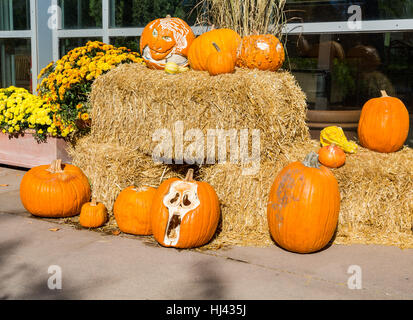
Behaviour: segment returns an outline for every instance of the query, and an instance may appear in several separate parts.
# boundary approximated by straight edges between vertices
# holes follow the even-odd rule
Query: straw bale
[[[381,154],[362,148],[355,154],[347,156],[347,163],[339,169],[332,169],[339,183],[341,195],[341,206],[338,226],[334,242],[338,244],[358,243],[396,245],[403,248],[413,248],[413,149],[406,147],[402,150],[391,154]],[[216,165],[202,168],[200,172],[200,178],[210,183],[216,190],[221,203],[222,220],[219,233],[214,240],[206,248],[214,249],[229,245],[267,246],[273,244],[268,229],[266,213],[266,208],[269,191],[276,176],[285,165],[293,161],[302,161],[307,153],[311,151],[318,151],[319,142],[314,140],[308,143],[296,145],[288,149],[273,162],[268,161],[261,164],[260,170],[256,175],[242,176],[242,167],[229,164]]]
[[[70,147],[68,151],[72,159],[72,163],[80,167],[88,178],[92,189],[92,195],[100,202],[104,203],[108,210],[112,211],[114,201],[121,190],[131,185],[139,186],[146,185],[156,187],[164,180],[174,176],[182,177],[181,170],[184,170],[184,166],[179,170],[174,170],[174,166],[169,166],[162,164],[155,164],[152,159],[136,150],[121,146],[114,143],[96,143],[94,136],[88,136],[76,142],[76,145]]]
[[[207,72],[191,71],[175,75],[169,75],[159,70],[152,70],[138,64],[124,64],[98,78],[93,85],[90,99],[93,107],[91,113],[93,119],[92,134],[101,142],[111,142],[130,148],[137,148],[144,153],[150,155],[159,142],[151,140],[155,129],[166,129],[173,134],[176,121],[183,121],[184,131],[191,129],[200,129],[206,138],[208,129],[233,129],[237,130],[244,129],[258,129],[261,133],[261,159],[274,160],[284,148],[300,141],[309,140],[309,132],[305,122],[306,116],[306,105],[305,96],[292,75],[285,71],[276,72],[242,69],[237,69],[234,74],[227,74],[211,77]],[[185,141],[184,146],[188,146],[192,141]]]

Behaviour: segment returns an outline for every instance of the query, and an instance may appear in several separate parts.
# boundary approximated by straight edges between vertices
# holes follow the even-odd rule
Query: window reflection
[[[29,39],[0,39],[0,87],[5,88],[11,86],[11,85],[25,88],[31,91],[31,47]]]
[[[23,30],[30,30],[30,0],[0,0],[0,31]]]
[[[320,109],[341,110],[360,109],[368,99],[380,96],[380,90],[386,90],[389,95],[394,95],[403,100],[411,113],[413,109],[413,68],[410,62],[413,55],[413,32],[394,32],[392,33],[347,34],[335,35],[331,34],[290,36],[287,45],[291,68],[303,89],[307,94],[310,109]]]
[[[151,21],[160,17],[164,17],[168,14],[172,16],[181,18],[191,25],[195,23],[196,14],[192,12],[198,0],[153,0],[149,1],[145,0],[110,0],[110,24],[112,28],[127,27],[143,27]]]
[[[102,0],[59,0],[58,3],[62,10],[62,29],[73,29],[96,28],[102,28]]]
[[[351,5],[360,6],[363,20],[397,19],[408,19],[413,18],[413,1],[409,0],[372,0],[354,1],[306,0],[287,0],[286,10],[288,10],[287,15],[289,19],[294,17],[299,19],[302,22],[316,22],[339,21],[347,21],[353,13],[348,11]]]
[[[102,38],[96,37],[90,37],[86,38],[61,38],[59,41],[60,57],[62,57],[68,53],[69,51],[74,49],[78,47],[85,46],[88,41],[102,41]]]

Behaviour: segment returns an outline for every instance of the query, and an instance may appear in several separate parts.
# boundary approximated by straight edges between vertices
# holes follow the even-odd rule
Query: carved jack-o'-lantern
[[[140,42],[140,48],[142,56],[148,67],[158,69],[164,69],[167,62],[174,62],[183,67],[187,66],[188,64],[187,54],[190,46],[195,37],[194,33],[186,22],[181,19],[168,16],[165,18],[157,19],[149,23],[143,30]]]
[[[153,200],[151,210],[153,235],[160,244],[167,247],[188,248],[197,247],[205,244],[211,239],[215,232],[218,224],[220,211],[218,198],[213,188],[205,182],[194,181],[192,177],[193,173],[192,168],[188,172],[187,177],[183,180],[175,178],[169,179],[163,182],[158,189]]]

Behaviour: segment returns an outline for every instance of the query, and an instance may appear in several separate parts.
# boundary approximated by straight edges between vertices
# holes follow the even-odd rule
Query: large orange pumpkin
[[[246,68],[275,71],[279,69],[283,64],[285,59],[285,55],[283,46],[279,39],[273,35],[269,34],[264,35],[251,35],[243,37],[240,51],[237,62],[237,66]]]
[[[165,18],[157,19],[149,23],[143,30],[140,41],[140,48],[142,56],[148,67],[156,69],[164,69],[167,62],[174,62],[183,67],[188,66],[188,61],[187,57],[189,48],[195,38],[195,36],[192,30],[186,22],[179,18],[172,18],[168,16]]]
[[[337,181],[329,169],[323,166],[319,166],[317,153],[311,152],[303,162],[294,162],[286,166],[277,176],[271,188],[267,210],[267,215],[270,232],[276,243],[287,250],[300,253],[308,253],[317,251],[326,246],[331,239],[337,226],[340,204],[340,195]]]
[[[167,247],[186,248],[198,247],[203,245],[210,241],[216,230],[218,223],[220,214],[218,198],[215,191],[208,183],[195,181],[193,179],[193,170],[190,169],[185,179],[172,178],[165,181],[160,185],[154,198],[151,210],[153,235],[160,244]]]
[[[235,61],[234,61],[231,53],[229,52],[224,52],[214,43],[213,42],[214,48],[215,46],[217,52],[213,53],[211,53],[207,60],[207,68],[210,75],[213,76],[226,73],[233,73],[235,69]]]
[[[388,96],[386,92],[382,90],[382,97],[371,99],[363,106],[358,126],[358,135],[361,145],[372,150],[385,153],[395,152],[401,148],[406,140],[409,130],[409,114],[403,102],[397,98]]]
[[[241,37],[234,30],[228,29],[214,29],[204,33],[195,39],[192,44],[189,50],[188,57],[191,68],[195,70],[206,71],[208,70],[208,59],[210,54],[216,54],[216,49],[213,44],[214,43],[219,47],[221,51],[231,53],[235,62],[237,58],[237,52],[241,42]]]
[[[152,187],[145,186],[138,188],[131,186],[121,191],[116,200],[113,209],[115,218],[119,228],[122,232],[137,235],[152,235],[151,224],[150,210],[156,189]]]
[[[45,217],[69,217],[79,214],[83,204],[89,201],[91,194],[90,185],[87,178],[79,168],[73,165],[65,164],[59,159],[53,161],[51,165],[43,165],[32,168],[24,175],[20,185],[20,198],[26,210],[36,216]]]

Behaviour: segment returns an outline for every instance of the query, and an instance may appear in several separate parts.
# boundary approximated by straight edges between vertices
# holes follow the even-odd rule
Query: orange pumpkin
[[[160,244],[167,247],[186,248],[198,247],[203,245],[210,241],[216,230],[220,216],[219,203],[215,190],[206,182],[193,181],[193,170],[190,169],[185,179],[172,178],[163,182],[158,189],[154,198],[151,210],[153,235]]]
[[[20,198],[26,210],[36,216],[45,217],[70,217],[80,213],[82,205],[90,200],[91,192],[90,185],[87,178],[79,168],[73,165],[65,164],[64,165],[60,159],[52,161],[51,165],[43,165],[32,168],[24,175],[20,185]]]
[[[268,225],[272,236],[276,243],[287,250],[300,253],[308,253],[317,251],[326,246],[331,239],[337,226],[340,206],[340,195],[337,181],[329,169],[323,166],[319,166],[317,153],[311,152],[303,162],[293,162],[283,168],[276,178],[271,188],[267,210]]]
[[[325,146],[321,148],[318,152],[319,158],[319,162],[324,165],[330,168],[337,168],[341,166],[345,163],[346,157],[346,156],[343,150],[334,144],[330,144],[332,145]]]
[[[219,47],[214,43],[212,43],[216,50],[216,52],[210,54],[208,58],[207,65],[208,71],[211,76],[227,73],[233,73],[235,69],[235,62],[230,52],[225,52],[221,51]]]
[[[172,18],[168,16],[165,18],[157,19],[149,23],[144,29],[141,36],[140,45],[142,56],[148,67],[156,69],[164,69],[167,62],[174,62],[183,67],[189,66],[187,57],[189,48],[195,38],[195,36],[192,30],[186,22],[179,18]]]
[[[114,204],[114,208],[113,209],[115,218],[119,228],[122,232],[137,235],[152,235],[151,224],[150,209],[156,190],[155,188],[146,186],[138,188],[131,186],[121,191]]]
[[[237,66],[242,67],[251,68],[251,69],[255,68],[263,70],[277,71],[283,64],[285,59],[285,55],[283,46],[279,39],[273,35],[269,34],[264,35],[252,35],[243,37],[239,56],[237,62]]]
[[[362,146],[375,151],[386,153],[398,151],[403,145],[408,135],[409,129],[409,114],[403,102],[397,98],[388,96],[386,92],[382,91],[382,97],[371,99],[363,106],[358,126],[358,134],[359,140]]]
[[[83,227],[88,228],[96,228],[104,225],[107,220],[107,209],[103,203],[97,203],[94,197],[91,202],[87,202],[82,206],[80,215],[79,222]]]
[[[211,53],[216,53],[216,50],[212,43],[214,43],[219,47],[221,51],[231,53],[234,61],[236,61],[238,48],[241,42],[241,37],[234,31],[230,29],[213,29],[213,30],[206,32],[202,34],[194,40],[189,50],[188,57],[191,68],[195,70],[206,71],[208,70],[208,59]]]

